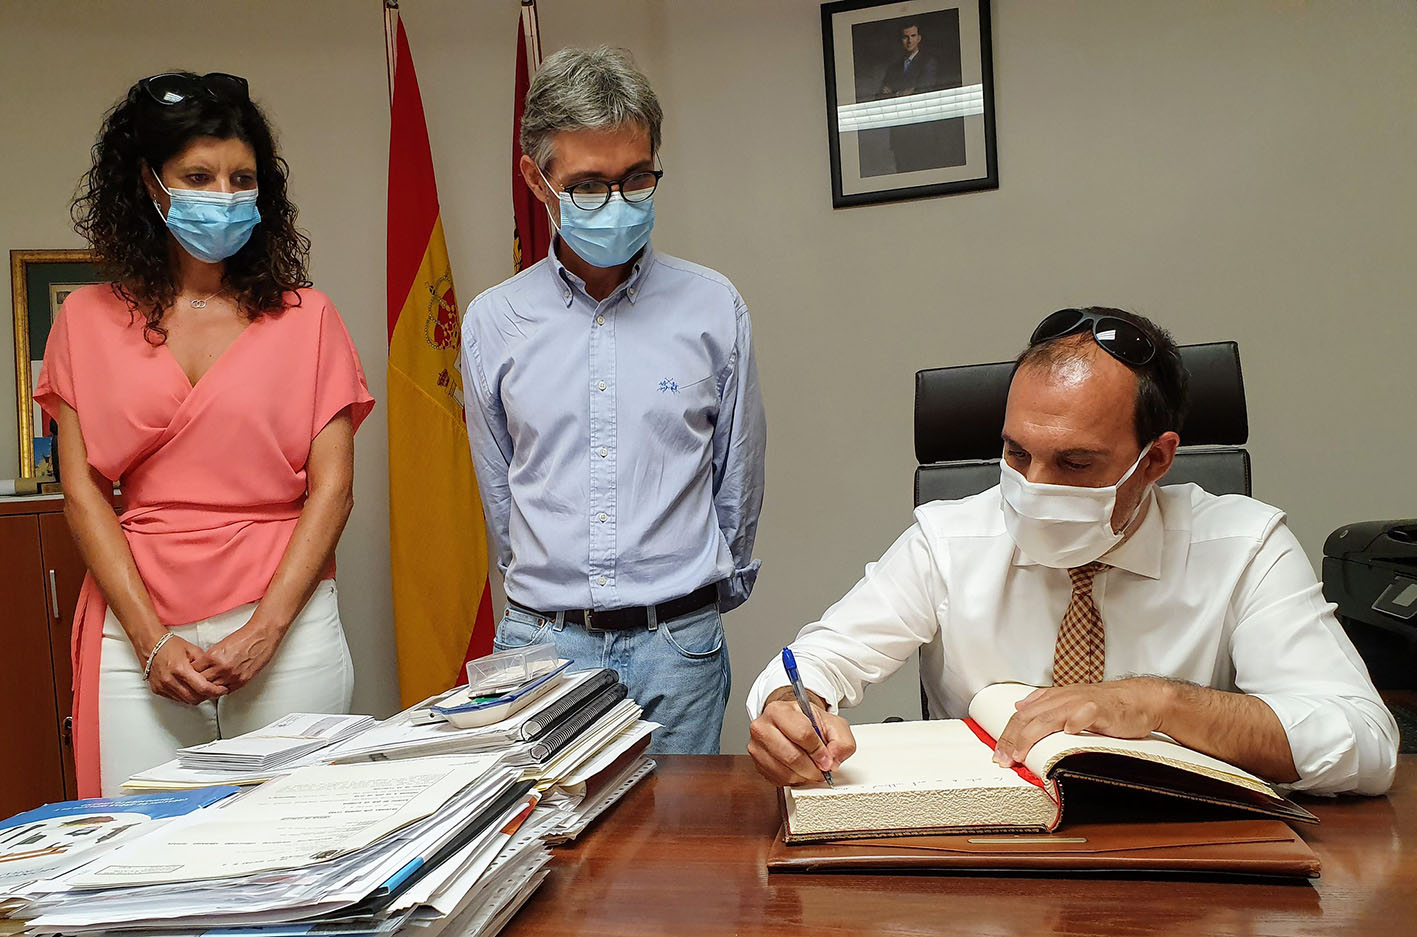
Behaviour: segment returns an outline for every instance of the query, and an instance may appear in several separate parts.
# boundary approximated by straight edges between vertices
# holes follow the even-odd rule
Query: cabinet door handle
[[[48,569],[48,578],[52,615],[55,620],[60,619],[60,611],[57,591],[56,574],[54,569]]]

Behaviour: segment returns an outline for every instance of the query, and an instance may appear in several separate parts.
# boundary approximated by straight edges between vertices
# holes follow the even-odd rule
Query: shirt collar
[[[1156,486],[1152,485],[1148,492],[1146,514],[1141,524],[1132,535],[1102,556],[1100,560],[1109,566],[1126,570],[1151,579],[1160,579],[1162,563],[1162,550],[1164,542],[1164,522],[1161,516],[1160,503],[1156,495]],[[1033,566],[1040,565],[1015,546],[1013,560],[1014,566]]]
[[[611,298],[623,291],[632,304],[636,303],[642,290],[642,284],[653,265],[655,256],[652,244],[647,243],[633,263],[630,274],[611,294]],[[579,290],[585,293],[585,284],[583,280],[566,268],[559,258],[556,248],[561,241],[559,234],[553,234],[553,240],[547,256],[552,269],[560,287],[564,304],[568,307],[572,304],[574,291]]]

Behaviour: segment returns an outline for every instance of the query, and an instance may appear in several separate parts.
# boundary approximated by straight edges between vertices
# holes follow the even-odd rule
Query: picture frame
[[[989,0],[838,0],[821,4],[821,14],[833,207],[837,208],[994,189],[999,186],[995,133],[995,109]]]
[[[91,250],[10,250],[14,327],[17,429],[19,448],[19,471],[22,478],[53,479],[54,450],[42,415],[33,401],[34,385],[42,363],[50,329],[61,305],[70,292],[86,285],[104,282]]]

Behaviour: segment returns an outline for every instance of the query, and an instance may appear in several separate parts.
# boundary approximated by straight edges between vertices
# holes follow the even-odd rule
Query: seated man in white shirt
[[[1058,730],[1136,739],[1154,731],[1296,790],[1377,794],[1387,791],[1395,771],[1398,732],[1280,510],[1244,496],[1214,496],[1193,485],[1157,487],[1177,453],[1187,379],[1171,335],[1142,317],[1115,309],[1064,309],[1043,320],[1016,364],[1004,417],[1001,485],[973,497],[921,505],[911,526],[820,621],[804,627],[791,646],[826,742],[820,741],[795,702],[780,660],[767,666],[749,693],[750,752],[763,776],[778,785],[818,781],[855,752],[853,734],[836,709],[859,702],[867,685],[883,681],[920,649],[921,673],[931,716],[962,717],[973,694],[990,683],[1013,681],[1045,687],[1023,700],[997,742],[996,762],[1019,764],[1036,741]]]

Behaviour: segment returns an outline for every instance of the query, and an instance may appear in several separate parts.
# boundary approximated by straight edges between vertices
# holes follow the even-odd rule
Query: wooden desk
[[[659,756],[659,769],[575,844],[557,849],[551,876],[503,932],[508,937],[535,935],[660,935],[799,934],[828,937],[865,934],[1110,935],[1197,935],[1380,934],[1417,932],[1417,756],[1402,756],[1395,786],[1388,798],[1303,799],[1322,822],[1301,832],[1323,862],[1322,878],[1310,883],[1282,884],[1161,879],[1055,878],[983,875],[767,873],[763,857],[779,822],[774,794],[745,756]]]

